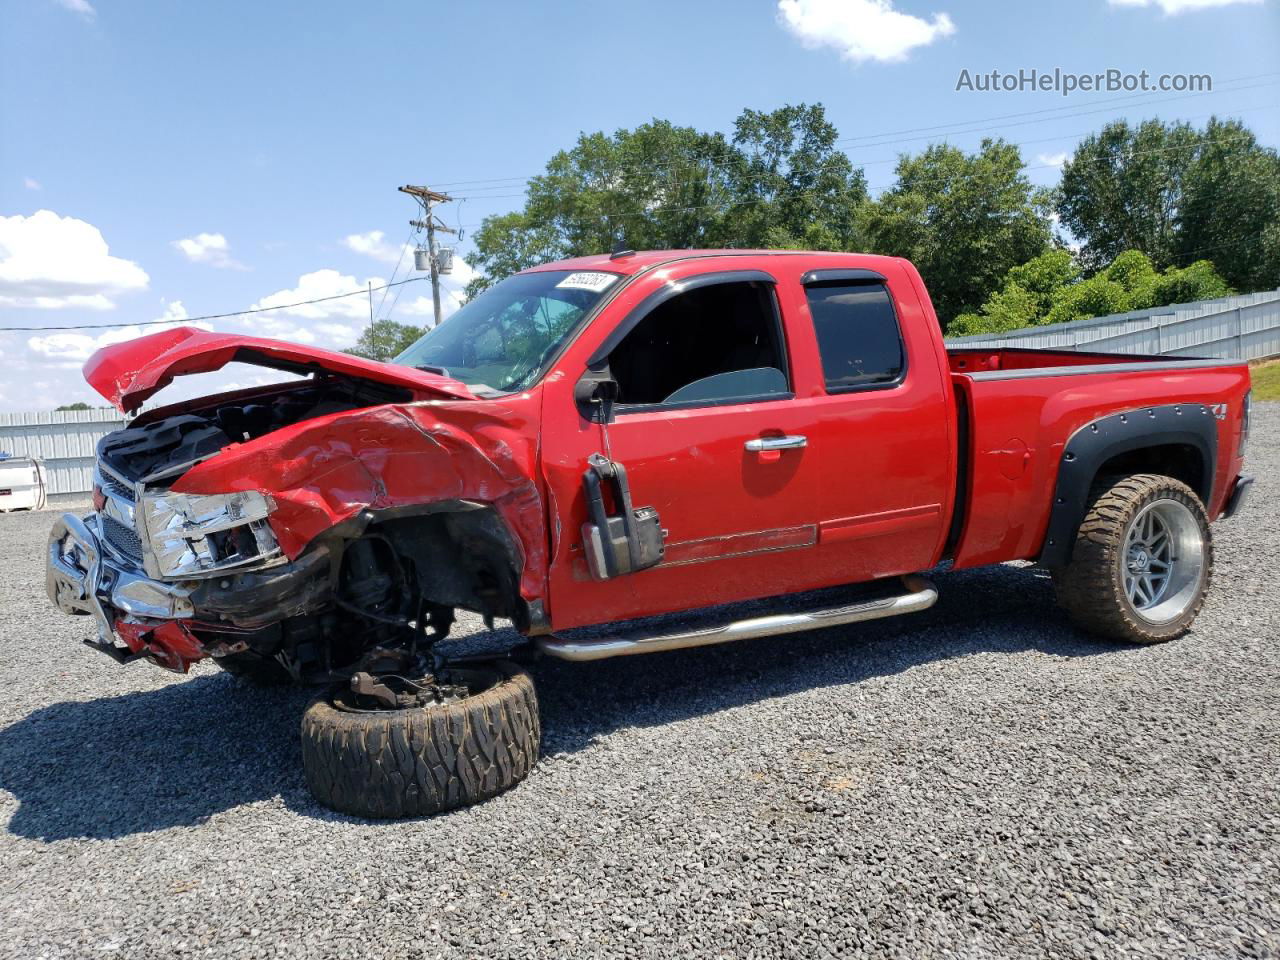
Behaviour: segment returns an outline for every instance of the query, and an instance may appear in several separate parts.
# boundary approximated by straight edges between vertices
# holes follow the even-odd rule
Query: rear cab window
[[[877,276],[825,276],[823,271],[805,278],[804,285],[820,353],[826,390],[831,393],[890,388],[902,382],[906,371],[906,356],[898,318],[886,280]]]

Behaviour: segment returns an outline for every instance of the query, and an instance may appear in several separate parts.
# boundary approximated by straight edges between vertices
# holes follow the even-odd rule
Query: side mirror
[[[613,421],[613,407],[619,396],[619,386],[606,366],[600,370],[588,370],[575,386],[574,395],[576,404],[583,417],[591,422],[608,424]]]

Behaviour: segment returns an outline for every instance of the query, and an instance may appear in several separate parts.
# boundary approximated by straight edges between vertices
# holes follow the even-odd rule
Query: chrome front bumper
[[[98,532],[96,513],[82,518],[67,512],[55,522],[49,536],[46,569],[46,588],[51,601],[65,613],[94,616],[100,645],[115,646],[114,621],[119,616],[142,620],[169,620],[189,618],[194,615],[189,586],[179,583],[162,583],[146,577],[142,572],[111,556],[104,550]]]

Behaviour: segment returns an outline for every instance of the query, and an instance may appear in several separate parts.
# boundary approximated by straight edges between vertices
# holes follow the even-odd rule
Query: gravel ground
[[[297,730],[304,694],[244,690],[210,666],[182,679],[140,663],[123,669],[78,644],[85,625],[55,612],[44,599],[41,555],[50,514],[0,516],[0,818],[0,883],[5,955],[27,957],[781,956],[1251,957],[1280,955],[1280,659],[1275,598],[1280,585],[1280,405],[1260,405],[1250,463],[1260,482],[1245,515],[1217,529],[1218,569],[1210,600],[1190,637],[1148,650],[1096,643],[1074,631],[1054,608],[1046,576],[1025,565],[938,575],[943,600],[928,614],[859,627],[590,665],[543,662],[535,670],[543,707],[544,757],[528,782],[491,803],[427,820],[362,823],[318,808],[302,784]]]

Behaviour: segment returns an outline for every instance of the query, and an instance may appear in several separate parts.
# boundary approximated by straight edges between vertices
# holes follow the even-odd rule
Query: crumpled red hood
[[[181,326],[100,349],[84,364],[85,380],[120,411],[131,412],[178,376],[214,371],[233,361],[294,372],[318,369],[456,399],[476,399],[463,383],[439,375],[324,349],[258,337],[216,333]]]

